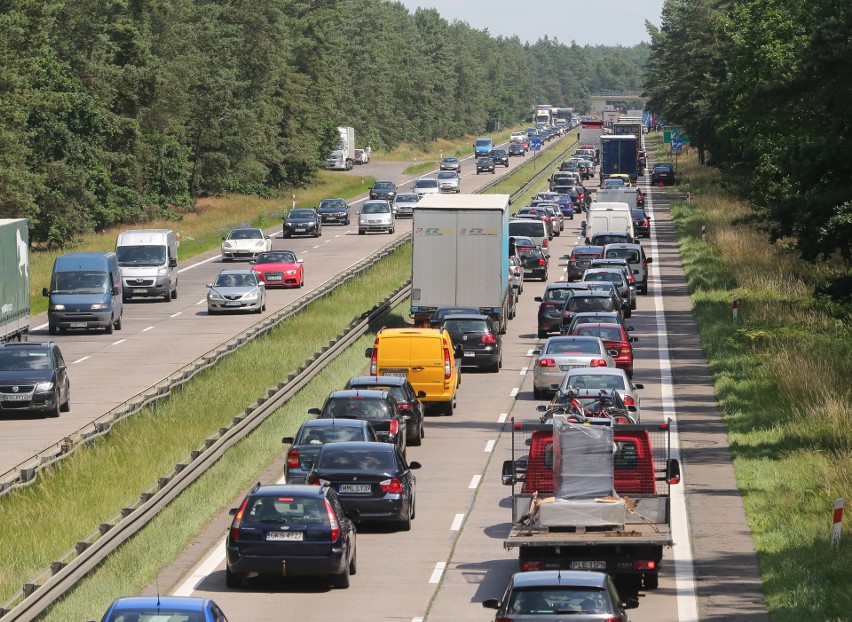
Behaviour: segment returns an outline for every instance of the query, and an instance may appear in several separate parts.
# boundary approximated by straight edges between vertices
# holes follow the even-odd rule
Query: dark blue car
[[[206,598],[167,596],[140,596],[136,597],[122,597],[115,600],[110,606],[100,622],[144,622],[148,620],[156,620],[177,619],[188,622],[227,622],[226,616],[213,600]]]

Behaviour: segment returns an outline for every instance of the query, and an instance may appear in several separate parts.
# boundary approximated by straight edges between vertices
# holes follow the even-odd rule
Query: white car
[[[413,217],[413,212],[420,197],[414,193],[403,193],[397,195],[394,200],[393,207],[394,216],[399,217]]]
[[[241,228],[232,230],[224,239],[221,248],[221,261],[226,262],[235,259],[252,259],[262,252],[271,251],[272,243],[270,236],[265,235],[263,231],[259,228]]]
[[[460,193],[460,179],[458,174],[453,171],[440,171],[437,176],[437,179],[439,186],[441,192],[449,192]]]
[[[440,187],[437,179],[433,178],[418,178],[413,185],[413,191],[420,196],[427,194],[436,194],[440,193]]]
[[[567,372],[574,369],[597,368],[601,367],[615,368],[615,362],[608,352],[603,342],[599,337],[587,336],[561,336],[548,338],[543,347],[532,352],[536,357],[533,368],[534,382],[534,398],[541,399],[547,397],[552,390],[552,385],[559,385]]]
[[[359,215],[359,234],[364,235],[369,231],[385,231],[390,234],[395,233],[394,218],[393,211],[390,202],[386,200],[367,200],[361,208]]]
[[[558,389],[563,391],[570,387],[574,389],[580,389],[603,390],[607,391],[616,390],[638,424],[640,420],[640,399],[637,390],[645,388],[642,383],[633,383],[624,370],[619,368],[606,366],[608,367],[582,368],[570,369],[565,375],[559,385]]]

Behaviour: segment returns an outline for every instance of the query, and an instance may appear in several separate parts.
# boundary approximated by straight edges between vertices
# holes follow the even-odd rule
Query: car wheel
[[[173,300],[177,299],[178,295],[177,287],[172,291],[171,292],[170,296],[172,300]]]
[[[291,238],[291,234],[287,233],[282,233],[282,238],[286,239],[290,239]]]
[[[358,231],[359,235],[365,235],[366,233],[365,231],[361,230]]]
[[[50,323],[48,327],[48,331],[50,335],[56,335],[60,332],[56,324],[54,324]]]
[[[115,330],[121,330],[122,328],[122,316],[120,315],[118,319],[114,322],[114,326]]]
[[[348,563],[345,568],[344,572],[338,575],[334,575],[332,580],[333,586],[337,589],[345,589],[349,588],[350,584],[350,568]]]
[[[410,531],[411,527],[411,522],[413,517],[414,511],[414,500],[413,496],[412,496],[406,517],[398,522],[398,531]]]
[[[543,339],[547,338],[548,334],[549,333],[545,330],[538,330],[538,338]]]
[[[349,563],[349,574],[354,576],[357,572],[357,547],[353,546],[353,550],[352,557]]]
[[[171,302],[171,292],[167,290],[166,293],[163,294],[162,298],[164,302]]]
[[[647,295],[648,292],[647,285],[643,287],[642,287],[639,289],[639,293],[642,295]]]
[[[130,297],[125,295],[122,295],[122,301],[123,303],[127,303],[130,299]]]
[[[454,412],[454,400],[451,400],[443,404],[442,403],[443,416],[453,416]]]
[[[219,312],[218,311],[211,308],[208,308],[208,315],[215,315]]]
[[[652,574],[647,574],[643,575],[643,587],[646,589],[658,589],[658,576],[657,572]]]
[[[57,388],[54,398],[54,403],[52,407],[48,412],[48,416],[52,418],[56,418],[60,416],[61,408],[61,404],[60,399],[61,397],[60,392]]]
[[[406,439],[408,445],[415,446],[422,446],[423,430],[423,424],[422,420],[417,428],[415,435],[410,439]]]
[[[630,318],[632,315],[632,310],[628,308],[627,310],[624,310],[623,314],[625,318]]]
[[[242,586],[242,576],[239,574],[231,571],[226,564],[225,575],[225,579],[226,587],[231,588],[238,588]]]
[[[501,363],[498,359],[498,361],[493,364],[493,365],[489,366],[488,371],[492,373],[498,373],[500,369],[501,365]]]
[[[391,235],[395,233],[395,227],[391,227],[389,230],[389,234],[391,234]]]
[[[108,335],[113,333],[114,325],[114,319],[115,318],[111,317],[105,328],[105,334],[109,334]]]
[[[299,288],[303,288],[305,284],[304,281],[304,277],[301,279],[298,286]]]
[[[66,398],[65,402],[61,403],[60,407],[60,411],[63,412],[69,412],[70,410],[70,388],[69,388],[66,393]]]

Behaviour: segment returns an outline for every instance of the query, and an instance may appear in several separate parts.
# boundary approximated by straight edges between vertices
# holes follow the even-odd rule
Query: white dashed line
[[[44,324],[37,326],[32,330],[40,330],[48,327],[49,325],[49,323],[44,323]]]
[[[153,326],[149,326],[145,328],[140,332],[146,332],[153,329],[155,327]]]
[[[192,595],[196,588],[225,560],[226,554],[226,541],[224,538],[214,550],[200,566],[195,571],[173,594],[177,596],[188,596]]]
[[[113,346],[118,345],[128,340],[125,338],[123,339],[121,339],[112,343]]]
[[[411,622],[423,622],[424,618],[420,617],[414,617]]]
[[[469,489],[476,489],[479,484],[481,480],[481,475],[478,474],[473,476],[469,485]]]
[[[220,258],[220,256],[214,256],[207,259],[178,270],[178,274],[180,274],[187,271],[199,266],[210,262]]]
[[[488,440],[485,446],[484,452],[486,453],[490,453],[493,451],[495,444],[495,440]]]
[[[515,397],[518,395],[519,389],[520,388],[513,388],[510,392],[510,397]]]
[[[182,312],[178,312],[168,316],[171,318],[173,318],[178,316],[182,314]]]
[[[522,367],[520,371],[520,375],[526,375],[528,371],[528,367]]]
[[[206,303],[206,299],[203,299],[199,301],[194,305],[197,306]]]
[[[72,364],[76,364],[84,361],[90,358],[90,356],[88,355],[79,359],[72,361]]]
[[[304,254],[308,252],[308,249],[301,251],[301,254]]]
[[[328,243],[332,241],[331,239],[327,239],[323,242],[326,243]]]
[[[450,526],[451,531],[459,531],[464,521],[465,514],[456,514],[452,523],[451,528]]]
[[[508,413],[501,413],[498,418],[498,423],[505,423],[506,420],[508,416]]]
[[[337,238],[341,236],[341,234],[337,234],[333,237],[336,238]]]
[[[529,349],[527,353],[527,356],[530,357],[534,356],[534,349]]]
[[[436,584],[440,582],[441,578],[446,567],[446,562],[438,562],[435,567],[429,581],[430,584]]]
[[[320,248],[320,245],[316,245],[311,248],[316,249]]]

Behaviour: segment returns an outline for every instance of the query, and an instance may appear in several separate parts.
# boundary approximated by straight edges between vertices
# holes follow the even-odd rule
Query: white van
[[[632,240],[636,238],[629,205],[625,202],[596,202],[591,204],[587,212],[585,231],[585,237],[591,239],[597,232],[617,232],[626,231]]]
[[[122,295],[124,302],[133,296],[148,297],[159,297],[168,302],[177,297],[178,279],[178,244],[173,230],[154,229],[150,230],[132,230],[119,233],[115,249],[121,273],[122,285]]]

